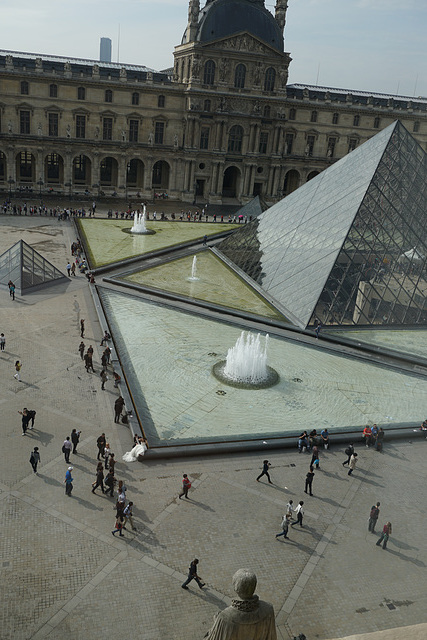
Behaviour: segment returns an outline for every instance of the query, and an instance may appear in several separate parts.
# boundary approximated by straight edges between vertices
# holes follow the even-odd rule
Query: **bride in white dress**
[[[125,453],[121,458],[126,462],[134,462],[138,460],[138,456],[143,455],[148,448],[142,438],[134,446],[131,451]]]

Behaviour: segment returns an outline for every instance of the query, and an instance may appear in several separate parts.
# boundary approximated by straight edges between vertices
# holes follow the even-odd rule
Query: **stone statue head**
[[[248,569],[239,569],[233,576],[232,581],[233,587],[239,597],[243,600],[248,600],[252,598],[256,588],[257,580],[255,573]]]

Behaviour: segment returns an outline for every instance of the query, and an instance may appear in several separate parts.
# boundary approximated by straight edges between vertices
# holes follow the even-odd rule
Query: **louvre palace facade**
[[[263,0],[208,0],[202,9],[198,0],[189,0],[187,24],[181,42],[174,50],[174,68],[159,72],[144,66],[110,63],[0,50],[0,190],[13,194],[25,191],[71,195],[116,195],[151,200],[157,193],[183,202],[246,203],[258,194],[267,206],[277,202],[399,118],[423,148],[427,149],[427,100],[288,83],[288,69],[292,58],[283,45],[288,0],[277,0],[274,17],[265,7]]]

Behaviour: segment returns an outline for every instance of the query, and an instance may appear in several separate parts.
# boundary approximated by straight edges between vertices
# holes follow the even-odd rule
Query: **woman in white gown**
[[[134,445],[131,451],[125,453],[122,458],[126,462],[134,462],[138,460],[138,456],[143,455],[147,449],[146,442],[141,438],[138,443]]]

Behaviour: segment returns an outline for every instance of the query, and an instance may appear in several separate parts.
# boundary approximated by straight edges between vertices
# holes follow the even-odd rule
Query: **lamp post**
[[[37,182],[37,183],[39,186],[39,193],[40,201],[42,198],[42,187],[44,183],[41,176]]]
[[[9,200],[11,200],[12,189],[12,185],[15,184],[15,180],[10,176],[8,180],[9,186]]]

